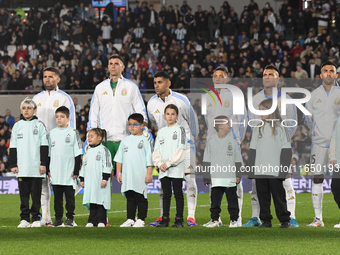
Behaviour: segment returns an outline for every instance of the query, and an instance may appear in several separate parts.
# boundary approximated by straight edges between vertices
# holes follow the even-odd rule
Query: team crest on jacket
[[[99,151],[96,156],[96,160],[99,161],[101,160],[101,153]]]
[[[338,97],[336,97],[334,101],[335,106],[336,105],[339,105],[340,103],[340,98]]]
[[[123,96],[126,96],[127,94],[127,89],[125,88],[123,88],[121,92],[122,97]]]
[[[173,135],[172,139],[175,140],[177,140],[177,133],[176,130],[173,134]]]
[[[140,141],[138,144],[138,149],[143,149],[143,141]]]
[[[33,135],[38,135],[38,128],[36,125],[33,130]]]
[[[233,156],[233,146],[231,142],[229,142],[228,145],[228,150],[227,155],[229,156]]]
[[[59,100],[55,100],[53,104],[53,108],[54,106],[55,108],[59,106]]]
[[[66,143],[70,143],[70,135],[69,133],[66,137],[65,142]]]

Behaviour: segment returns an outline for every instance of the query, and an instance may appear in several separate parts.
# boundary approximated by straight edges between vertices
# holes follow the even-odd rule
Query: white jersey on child
[[[174,155],[177,149],[181,149],[186,150],[187,142],[184,128],[180,126],[176,123],[174,126],[161,128],[158,132],[155,144],[154,151],[159,150],[160,156],[161,154],[162,164],[169,162],[170,157]],[[178,178],[184,178],[185,169],[184,160],[177,165],[169,167],[165,172],[159,170],[159,179],[162,179],[163,177]]]
[[[75,161],[75,157],[82,155],[82,146],[78,131],[68,126],[67,128],[63,129],[58,128],[58,127],[51,130],[49,136],[49,147],[50,165],[51,183],[54,185],[62,185],[73,186],[74,182],[72,175],[74,171]]]
[[[226,137],[220,138],[217,133],[208,140],[204,154],[203,162],[210,162],[211,168],[211,187],[236,187],[236,170],[235,163],[241,163],[240,153],[238,143],[230,132],[229,132]]]
[[[153,166],[152,157],[152,150],[151,146],[146,137],[142,136],[144,135],[138,136],[130,135],[122,140],[120,144],[119,148],[115,156],[114,161],[117,162],[122,163],[122,182],[121,191],[124,196],[125,191],[132,190],[143,195],[147,199],[147,184],[145,183],[145,179],[147,175],[148,170],[148,166]]]
[[[58,126],[55,119],[55,110],[61,106],[66,106],[70,111],[70,120],[68,124],[75,129],[76,127],[75,109],[72,98],[68,94],[56,87],[56,91],[50,91],[50,93],[45,90],[41,92],[33,97],[34,102],[37,104],[37,111],[36,115],[40,121],[44,123],[48,132],[54,128]]]
[[[105,147],[100,143],[97,147],[90,147],[87,152],[83,157],[83,162],[82,167],[80,172],[80,176],[84,178],[84,187],[83,204],[88,210],[91,203],[103,205],[106,210],[110,209],[111,203],[111,191],[110,178],[109,178],[107,187],[101,188],[101,183],[103,179],[103,173],[111,174],[112,169],[111,156],[110,151]]]
[[[313,133],[312,144],[316,144],[320,146],[320,147],[329,148],[331,138],[334,128],[335,124],[337,120],[340,115],[340,86],[332,86],[330,92],[326,92],[323,85],[321,85],[311,93],[311,99],[306,103],[306,107],[308,111],[313,115],[311,116],[305,116],[306,120],[309,127]]]
[[[229,118],[230,124],[232,120],[232,125],[233,131],[236,136],[237,140],[239,144],[243,141],[247,125],[247,114],[246,107],[244,107],[244,115],[233,115],[233,96],[229,89],[221,89],[219,96],[221,98],[222,106],[219,100],[216,100],[216,105],[211,97],[207,94],[205,94],[207,106],[207,113],[205,119],[207,126],[208,130],[207,137],[207,141],[214,135],[218,132],[214,129],[214,119],[218,116],[225,116]],[[215,96],[212,90],[211,93]]]
[[[41,166],[40,150],[40,146],[48,146],[48,140],[46,128],[42,122],[35,118],[29,121],[21,120],[14,125],[12,131],[10,143],[10,148],[16,148],[17,152],[17,157],[18,177],[32,177],[45,178],[47,174],[40,174],[39,169],[40,164]]]
[[[264,175],[279,176],[280,171],[279,167],[281,164],[280,160],[281,150],[285,148],[291,148],[290,139],[289,134],[287,129],[280,124],[275,130],[275,137],[272,132],[271,122],[265,122],[264,126],[261,130],[261,135],[260,132],[260,128],[258,127],[254,128],[252,138],[250,144],[250,149],[256,150],[255,168],[254,173],[256,175]]]
[[[287,104],[287,110],[286,115],[281,115],[282,120],[294,119],[297,122],[291,121],[286,121],[284,125],[290,126],[292,126],[288,128],[288,130],[290,138],[294,135],[297,128],[298,118],[297,113],[296,106],[292,104]],[[264,100],[270,98],[272,98],[272,96],[268,96],[266,95],[264,90],[260,91],[260,92],[253,96],[252,101],[255,109],[259,109],[259,104]],[[249,121],[254,119],[261,120],[261,116],[258,116],[252,113],[251,113],[248,108],[249,114],[248,112]],[[278,89],[277,100],[279,101],[277,102],[280,113],[281,113],[281,90]],[[261,122],[259,121],[255,122],[254,120],[250,125],[255,126]],[[287,95],[286,98],[288,99],[292,99]],[[252,130],[254,130],[254,127],[251,127]]]

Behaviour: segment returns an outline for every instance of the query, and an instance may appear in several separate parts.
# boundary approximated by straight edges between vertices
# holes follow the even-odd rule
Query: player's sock
[[[160,212],[161,212],[160,216],[162,217],[163,213],[163,190],[162,187],[159,191],[160,205]]]
[[[46,221],[46,223],[47,223],[51,222],[50,205],[50,198],[51,196],[49,182],[48,180],[43,180],[42,183],[41,202],[42,215],[42,219]]]
[[[323,184],[321,183],[315,184],[313,181],[312,186],[312,200],[315,213],[315,217],[320,219],[322,222],[322,209],[323,191]]]
[[[257,193],[256,186],[255,178],[254,180],[253,178],[252,183],[252,191],[251,195],[252,211],[252,218],[255,217],[259,219],[260,209]]]
[[[295,219],[295,210],[296,200],[295,191],[292,185],[291,177],[284,180],[286,181],[283,181],[283,186],[286,192],[287,208],[290,213],[292,214],[289,216]]]
[[[241,216],[242,214],[243,198],[243,187],[241,183],[237,185],[237,195],[238,199],[239,211],[239,217],[243,217]]]
[[[188,218],[190,217],[195,218],[195,214],[197,199],[197,190],[196,179],[194,174],[187,174],[186,176],[185,174],[186,186],[187,205],[188,207]]]

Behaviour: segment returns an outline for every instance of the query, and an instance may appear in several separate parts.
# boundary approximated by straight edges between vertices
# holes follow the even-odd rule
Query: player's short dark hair
[[[266,70],[276,70],[274,71],[278,72],[279,76],[280,75],[280,71],[279,70],[276,66],[272,65],[268,65],[264,68],[264,72]]]
[[[161,71],[157,72],[154,76],[154,78],[158,78],[161,77],[165,80],[170,80],[170,77],[168,73],[164,71]]]
[[[179,111],[177,106],[173,104],[170,104],[166,106],[164,110],[164,114],[165,113],[167,109],[171,109],[175,110],[177,115],[179,114]]]
[[[116,55],[112,55],[109,60],[114,59],[119,59],[122,63],[123,64],[124,64],[124,60],[123,59],[121,56],[114,54]]]
[[[60,73],[58,69],[54,67],[48,67],[44,69],[43,72],[47,71],[54,72],[59,78],[60,74]]]
[[[70,116],[70,112],[68,108],[66,106],[62,106],[58,108],[57,108],[55,112],[55,114],[57,113],[61,113],[65,114],[67,118]]]
[[[144,118],[142,114],[138,113],[135,113],[131,114],[128,118],[128,120],[133,119],[131,120],[136,120],[138,123],[143,124]]]
[[[324,66],[329,65],[331,65],[335,67],[336,70],[337,68],[336,64],[330,61],[326,61],[324,62],[323,62],[321,66],[321,70],[322,70]]]
[[[225,75],[228,75],[228,70],[224,68],[220,67],[216,68],[213,72],[214,73],[217,71],[221,71],[225,73]]]
[[[228,119],[229,122],[229,118],[227,116],[221,115],[219,117],[218,115],[215,119],[214,117],[214,120],[221,120]],[[218,133],[219,126],[222,124],[216,124],[215,126],[214,124],[214,128]]]

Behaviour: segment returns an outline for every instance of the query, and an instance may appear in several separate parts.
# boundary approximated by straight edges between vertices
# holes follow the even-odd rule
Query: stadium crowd
[[[280,69],[281,80],[279,86],[305,87],[312,90],[321,84],[320,77],[320,64],[328,59],[339,65],[340,21],[340,5],[335,1],[312,0],[307,10],[293,9],[285,0],[281,7],[279,13],[275,13],[269,2],[264,6],[259,6],[254,0],[250,1],[238,15],[226,0],[222,6],[210,6],[208,10],[202,10],[201,6],[189,6],[185,0],[182,6],[162,6],[159,13],[145,2],[138,3],[132,8],[122,11],[107,8],[100,20],[91,4],[86,7],[82,4],[73,6],[61,5],[59,1],[49,8],[37,9],[33,8],[27,14],[19,7],[11,12],[4,9],[0,9],[0,48],[3,52],[0,62],[0,93],[14,93],[13,90],[26,90],[25,94],[36,94],[43,89],[42,78],[43,69],[50,66],[57,67],[61,72],[59,89],[68,90],[68,94],[79,93],[75,90],[93,90],[96,85],[108,77],[107,66],[109,57],[113,54],[118,54],[126,61],[123,76],[137,84],[142,94],[153,93],[153,76],[157,71],[166,70],[171,78],[171,88],[179,92],[187,92],[190,87],[190,78],[197,77],[209,78],[217,67],[227,68],[231,79],[230,83],[240,87],[245,93],[248,86],[254,86],[253,94],[257,93],[262,86],[262,75],[264,67],[271,63]],[[0,118],[0,173],[8,171],[8,147],[11,128],[13,123],[8,109],[5,118]],[[310,142],[311,132],[300,117],[298,129],[291,141],[294,151],[293,160],[308,163],[310,155],[297,151],[299,141]],[[202,162],[206,133],[204,118],[200,114],[200,100],[192,104],[198,115],[200,130],[197,147],[198,166]],[[82,108],[74,98],[77,114],[77,128],[82,138],[85,137],[90,102]],[[247,161],[251,133],[247,132],[246,137],[241,145],[243,160]],[[12,56],[7,49],[12,46],[17,47]]]

